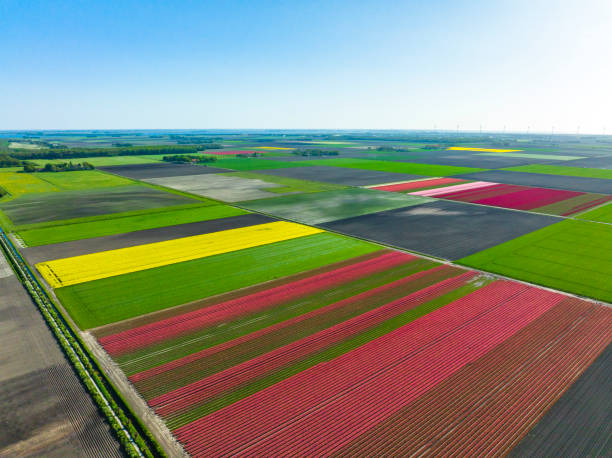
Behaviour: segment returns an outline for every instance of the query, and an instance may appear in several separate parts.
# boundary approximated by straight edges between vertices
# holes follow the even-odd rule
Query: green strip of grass
[[[229,169],[239,171],[259,170],[309,166],[311,161],[281,161],[258,158],[222,158],[211,164],[211,167]]]
[[[612,179],[612,170],[606,169],[585,168],[565,166],[549,165],[534,164],[532,165],[528,165],[506,168],[502,169],[504,170],[533,173],[537,173],[554,175],[571,176],[593,178]]]
[[[612,231],[609,225],[573,220],[565,220],[513,240],[464,258],[457,262],[465,265],[565,291],[610,302],[612,301],[612,259],[609,254],[612,250]]]
[[[295,239],[232,252],[74,285],[56,290],[56,294],[81,329],[86,329],[111,323],[259,283],[286,276],[378,250],[380,246],[329,233],[321,233]]]
[[[244,214],[249,212],[225,205],[214,205],[212,206],[191,206],[179,209],[165,208],[161,211],[141,213],[131,216],[98,219],[94,221],[70,223],[62,225],[56,225],[35,229],[19,231],[20,236],[28,246],[36,246],[125,233],[134,231],[222,218]]]
[[[429,313],[478,289],[481,285],[470,283],[455,290],[397,316],[340,343],[327,348],[298,362],[223,395],[203,404],[193,406],[190,410],[178,414],[167,419],[166,422],[171,429],[175,429],[253,394],[281,381],[323,362],[329,361],[358,347],[397,329]]]
[[[332,159],[312,160],[307,162],[311,165],[332,166],[389,172],[412,174],[439,177],[479,172],[487,169],[426,164],[373,160],[367,159],[358,159],[338,158]]]
[[[132,180],[94,170],[83,170],[83,171],[36,173],[35,176],[47,182],[63,191],[80,190],[96,188],[110,187],[130,185],[135,184]]]
[[[548,154],[541,154],[519,153],[505,153],[490,152],[486,153],[479,153],[475,155],[480,156],[489,156],[521,158],[532,159],[541,159],[558,160],[562,161],[582,159],[585,157],[581,156],[560,155]]]
[[[573,217],[585,220],[603,222],[612,224],[612,202],[602,206],[589,211]]]

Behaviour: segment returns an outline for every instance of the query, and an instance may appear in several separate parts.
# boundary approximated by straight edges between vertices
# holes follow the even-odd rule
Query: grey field
[[[610,345],[552,407],[513,451],[511,455],[516,457],[529,456],[562,456],[607,457],[612,456],[612,345]]]
[[[65,357],[36,307],[17,278],[0,273],[0,346],[2,356],[0,360],[0,456],[91,457],[123,457],[117,442]]]
[[[532,186],[575,191],[608,194],[612,194],[612,180],[606,179],[576,177],[511,171],[498,170],[494,170],[454,176],[457,178],[461,178],[478,181],[489,181],[517,185]],[[571,166],[575,161],[564,161],[563,165]]]
[[[257,170],[257,173],[273,175],[291,178],[352,186],[367,186],[391,182],[402,181],[423,178],[421,175],[416,175],[400,173],[386,172],[338,167],[325,166],[308,166],[304,167],[295,167],[276,169]]]
[[[196,203],[197,200],[180,195],[161,191],[144,185],[112,187],[90,190],[69,191],[57,193],[31,194],[0,204],[0,209],[7,214],[13,223],[17,225],[101,215],[105,214],[163,207],[167,206]]]
[[[20,250],[30,264],[34,264],[45,261],[87,254],[145,244],[158,242],[208,233],[266,223],[274,221],[274,219],[263,215],[255,214],[247,214],[218,219],[136,231],[120,234],[39,246],[25,248]],[[2,266],[0,260],[0,276]]]
[[[386,211],[322,224],[324,228],[441,258],[455,260],[496,245],[557,222],[560,218],[451,201],[437,201],[406,208]]]
[[[227,202],[234,202],[259,199],[278,196],[279,194],[266,190],[281,187],[280,185],[264,181],[259,179],[245,178],[223,174],[211,174],[209,175],[193,175],[146,179],[149,183],[160,185],[202,196],[211,198]]]

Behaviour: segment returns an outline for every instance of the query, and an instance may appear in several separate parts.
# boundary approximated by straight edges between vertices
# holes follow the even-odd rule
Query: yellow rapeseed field
[[[503,153],[508,152],[516,152],[521,151],[523,150],[517,149],[496,149],[486,148],[466,147],[449,147],[448,150],[467,151],[491,152]]]
[[[273,150],[292,150],[296,148],[280,147],[254,147],[254,149],[258,149]]]
[[[35,266],[53,288],[57,288],[176,263],[291,239],[323,232],[322,230],[290,222],[280,221],[269,223],[166,241],[95,253],[40,263]]]

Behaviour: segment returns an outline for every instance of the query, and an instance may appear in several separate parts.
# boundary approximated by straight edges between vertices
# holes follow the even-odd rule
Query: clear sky
[[[482,130],[535,131],[577,132],[612,133],[612,0],[457,0],[387,1],[383,0],[213,1],[61,1],[0,0],[0,129],[153,128],[302,128],[441,129]]]

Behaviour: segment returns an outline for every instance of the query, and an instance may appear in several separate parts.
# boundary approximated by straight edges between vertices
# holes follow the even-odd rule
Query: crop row
[[[332,288],[346,282],[365,277],[374,273],[399,265],[415,261],[417,257],[399,252],[386,252],[377,257],[328,272],[319,274],[276,287],[233,299],[183,314],[100,338],[100,342],[109,354],[114,356],[141,348],[198,329],[209,327],[231,319],[273,307],[283,302],[303,297],[314,292]]]
[[[415,401],[360,436],[337,452],[340,456],[373,455],[451,454],[453,450],[473,454],[505,454],[579,375],[612,338],[609,328],[611,316],[606,310],[576,299],[567,298],[470,366],[462,369]],[[509,411],[513,399],[518,410]]]
[[[298,360],[348,338],[389,319],[457,288],[474,276],[475,272],[467,272],[459,276],[446,280],[335,325],[297,341],[251,359],[193,383],[148,401],[160,415],[165,416],[207,400],[225,391],[230,390],[272,371],[277,370]],[[356,297],[354,302],[359,302],[368,298]]]
[[[464,271],[446,266],[440,266],[433,269],[415,274],[313,310],[309,312],[264,328],[218,345],[210,347],[184,357],[133,375],[129,378],[147,399],[152,392],[163,390],[170,391],[173,386],[179,387],[203,378],[208,375],[236,365],[264,353],[324,330],[369,311],[449,278],[460,276]]]
[[[274,432],[284,431],[284,425],[291,425],[291,433],[299,436],[317,425],[303,425],[298,419],[311,418],[323,425],[335,424],[319,411],[337,400],[349,399],[352,409],[334,409],[338,412],[360,412],[364,406],[363,402],[352,399],[349,395],[369,383],[376,387],[374,392],[367,391],[373,401],[392,394],[394,387],[418,388],[420,384],[401,380],[411,374],[438,379],[440,373],[452,368],[450,355],[454,350],[466,357],[473,357],[478,340],[482,341],[482,348],[489,348],[485,337],[501,342],[510,331],[523,323],[520,317],[532,317],[541,310],[551,307],[562,297],[510,282],[498,281],[362,346],[323,365],[316,366],[228,407],[176,430],[177,437],[193,452],[220,453],[237,451],[238,447],[261,442],[263,436],[271,437]],[[403,398],[393,396],[376,405],[381,406],[398,402]],[[383,379],[392,385],[379,385]],[[435,364],[436,368],[427,368],[429,362]]]

